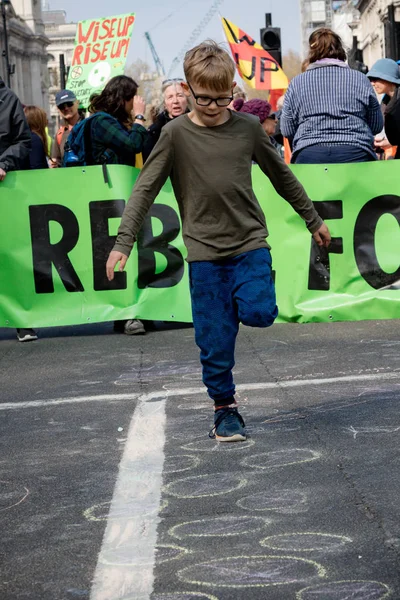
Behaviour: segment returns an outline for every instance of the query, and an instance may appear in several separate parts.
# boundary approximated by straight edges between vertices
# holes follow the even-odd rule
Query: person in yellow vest
[[[51,161],[50,167],[55,168],[59,167],[62,165],[64,154],[64,146],[72,129],[82,118],[79,112],[79,102],[73,92],[69,90],[61,90],[56,95],[55,99],[57,107],[63,120],[63,123],[58,130],[52,145],[50,157]]]

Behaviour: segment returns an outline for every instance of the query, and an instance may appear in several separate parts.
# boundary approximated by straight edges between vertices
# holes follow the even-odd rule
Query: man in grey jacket
[[[9,171],[25,169],[29,169],[29,154],[31,147],[31,133],[25,118],[22,105],[15,94],[6,86],[0,77],[0,181],[3,181]]]

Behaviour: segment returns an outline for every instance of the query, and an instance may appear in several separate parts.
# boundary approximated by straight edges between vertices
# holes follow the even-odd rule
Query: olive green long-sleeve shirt
[[[251,169],[253,159],[269,178],[277,192],[292,205],[294,209],[305,221],[312,234],[321,226],[322,222],[303,187],[275,151],[257,118],[244,114],[232,112],[230,118],[224,124],[210,128],[195,125],[188,115],[179,116],[164,127],[160,138],[139,176],[123,215],[114,249],[128,256],[148,210],[168,177],[170,177],[181,215],[183,238],[188,251],[187,261],[218,260],[263,247],[269,247],[266,241],[268,234],[264,214],[252,189]]]

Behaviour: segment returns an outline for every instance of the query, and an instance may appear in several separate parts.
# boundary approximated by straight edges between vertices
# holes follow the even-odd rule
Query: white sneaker
[[[17,339],[21,342],[33,341],[38,339],[38,337],[36,333],[33,329],[26,329],[20,328],[22,329],[17,329]]]
[[[134,319],[130,319],[125,323],[124,328],[124,332],[126,335],[130,335],[145,334],[146,332],[143,324],[140,320]]]

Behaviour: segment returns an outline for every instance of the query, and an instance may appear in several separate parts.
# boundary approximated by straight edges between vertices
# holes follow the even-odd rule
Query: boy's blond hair
[[[211,89],[216,92],[225,92],[232,87],[235,71],[235,65],[229,54],[220,46],[215,42],[211,40],[207,40],[187,52],[184,61],[184,71],[186,80],[190,83],[196,83],[201,87]]]

